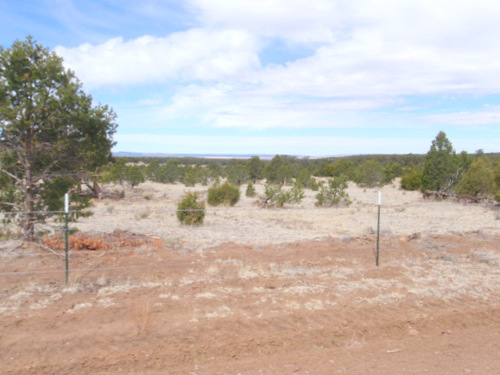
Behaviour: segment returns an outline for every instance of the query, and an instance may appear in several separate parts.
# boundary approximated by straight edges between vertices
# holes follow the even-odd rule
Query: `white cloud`
[[[84,44],[76,48],[57,47],[54,51],[64,58],[65,65],[75,71],[77,76],[89,87],[98,87],[108,85],[156,83],[168,80],[216,80],[225,79],[236,76],[243,78],[260,64],[256,54],[257,42],[255,38],[247,32],[239,30],[230,30],[212,31],[200,29],[191,29],[185,32],[174,33],[164,38],[145,36],[125,42],[122,38],[113,38],[100,45]]]
[[[350,6],[349,2],[343,1],[319,0],[312,1],[292,0],[244,0],[240,1],[226,0],[190,0],[189,2],[196,13],[202,25],[209,27],[228,28],[241,28],[263,37],[277,37],[303,43],[333,41],[345,25]]]
[[[490,93],[500,91],[500,40],[496,37],[500,32],[500,5],[498,1],[479,0],[475,2],[456,0],[449,0],[409,2],[397,0],[373,1],[345,1],[319,0],[314,2],[295,0],[275,0],[271,2],[263,0],[192,0],[193,7],[198,10],[201,24],[213,28],[243,28],[259,38],[279,38],[288,43],[307,43],[317,51],[311,56],[279,66],[270,66],[259,76],[261,84],[268,89],[268,94],[296,94],[321,97],[410,95],[417,94],[458,92],[469,93]]]
[[[145,36],[127,41],[117,37],[99,45],[84,44],[77,48],[56,47],[56,51],[63,56],[67,65],[90,87],[127,83],[142,84],[182,79],[186,82],[192,80],[244,84],[250,81],[260,85],[264,95],[303,95],[312,97],[389,96],[453,92],[489,94],[500,90],[500,40],[496,37],[500,32],[500,3],[496,1],[478,0],[472,4],[467,1],[449,0],[409,2],[392,0],[379,1],[285,0],[190,0],[189,4],[198,17],[201,27],[170,34],[163,38]],[[263,52],[269,38],[277,38],[291,44],[306,44],[314,53],[308,57],[276,66],[261,67],[259,53]]]
[[[101,44],[85,44],[75,48],[57,47],[56,52],[64,57],[65,62],[89,88],[108,86],[142,85],[142,92],[148,92],[148,85],[168,85],[169,97],[150,103],[145,111],[154,124],[144,126],[173,128],[180,124],[189,124],[193,129],[197,126],[259,130],[274,128],[372,128],[380,125],[373,109],[388,109],[405,101],[403,96],[452,93],[486,95],[500,92],[500,22],[500,1],[425,0],[413,2],[395,0],[319,0],[315,1],[293,0],[188,0],[189,7],[197,16],[197,27],[162,37],[144,36],[129,40],[115,38]],[[396,116],[383,126],[417,126],[419,122],[463,125],[480,123],[497,124],[499,110],[486,109],[480,112],[448,114],[414,118],[414,123],[410,125],[405,115]],[[265,53],[269,40],[279,40],[286,56],[286,46],[302,45],[311,55],[278,65],[262,66],[259,55]],[[159,3],[150,1],[147,14],[154,14]],[[395,124],[399,120],[406,125]]]
[[[157,127],[168,127],[168,124],[175,124],[181,119],[190,119],[194,122],[220,128],[243,128],[255,130],[260,130],[274,128],[306,128],[310,127],[323,128],[371,126],[368,120],[363,119],[362,110],[376,109],[397,103],[394,99],[370,98],[312,100],[302,97],[288,97],[263,95],[259,89],[252,90],[251,86],[244,90],[229,84],[218,84],[209,87],[193,85],[178,90],[168,104],[158,109],[155,116]]]
[[[119,134],[115,137],[120,146],[120,150],[133,151],[142,151],[134,149],[135,145],[142,144],[142,150],[146,149],[150,152],[213,154],[282,154],[312,156],[347,155],[374,153],[385,153],[389,150],[396,153],[418,153],[427,152],[429,145],[428,139],[382,137],[378,139],[357,137],[313,136],[248,136],[244,137],[232,136],[164,135],[138,134],[129,135]]]
[[[474,111],[464,111],[423,116],[422,119],[429,123],[433,123],[463,126],[471,126],[494,125],[500,125],[500,106],[493,106],[489,107],[486,107],[480,110]]]

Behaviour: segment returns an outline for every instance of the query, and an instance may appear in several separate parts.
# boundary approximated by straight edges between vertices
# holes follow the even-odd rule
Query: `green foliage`
[[[276,155],[266,166],[264,170],[264,175],[267,180],[267,183],[281,185],[292,182],[293,177],[292,169],[291,165],[292,165],[290,158],[282,155]]]
[[[405,190],[413,191],[421,189],[422,181],[422,170],[420,167],[416,166],[411,162],[404,170],[401,180],[401,188]]]
[[[426,155],[422,175],[422,190],[445,191],[450,190],[453,185],[457,182],[460,172],[459,161],[451,143],[448,139],[443,131],[441,131],[432,142],[430,149]]]
[[[45,205],[44,209],[50,211],[61,211],[64,206],[64,196],[70,189],[74,183],[72,177],[58,177],[44,183],[40,188],[40,194]],[[81,195],[79,189],[71,192],[69,196],[69,200],[72,204],[71,211],[69,217],[70,219],[74,220],[79,217],[86,217],[91,215],[91,212],[82,212],[80,211],[90,206],[90,201],[89,197],[85,195]],[[37,215],[37,221],[44,222],[47,216],[48,215]],[[58,218],[63,221],[64,216],[61,214]],[[36,211],[41,210],[39,207],[35,207]]]
[[[214,162],[210,162],[207,166],[207,173],[209,180],[213,181],[217,184],[224,175],[224,171],[223,167],[219,164]]]
[[[403,169],[401,165],[397,162],[392,162],[385,167],[383,171],[383,178],[382,183],[384,184],[388,184],[392,183],[395,178],[401,176],[403,172]]]
[[[342,204],[347,206],[351,204],[348,193],[345,191],[348,187],[347,178],[346,176],[341,176],[328,179],[328,185],[321,187],[319,192],[316,196],[317,201],[316,204],[318,206],[330,206]]]
[[[354,181],[360,186],[365,187],[373,187],[382,185],[384,180],[384,169],[381,163],[376,160],[369,160],[364,162],[357,168],[355,177]]]
[[[127,160],[124,158],[118,158],[112,163],[108,164],[107,168],[104,169],[102,173],[101,180],[104,183],[118,183],[122,186],[126,180],[126,166]]]
[[[258,180],[264,178],[264,162],[262,162],[258,156],[253,156],[248,162],[248,173],[250,181],[254,183]]]
[[[311,188],[313,184],[315,181],[312,177],[310,171],[306,168],[301,167],[298,172],[296,176],[295,184],[305,188]]]
[[[8,49],[0,49],[0,157],[2,161],[0,173],[11,182],[0,187],[2,197],[15,200],[2,203],[22,211],[31,212],[53,208],[53,195],[46,190],[58,179],[64,179],[66,189],[74,191],[88,174],[109,162],[113,145],[112,136],[116,129],[116,116],[112,110],[100,104],[94,105],[92,97],[84,93],[81,84],[71,71],[65,71],[61,58],[37,43],[29,36],[26,41],[17,41]],[[35,223],[37,219],[35,214],[27,214],[21,225],[30,240],[33,236]],[[85,198],[75,194],[71,204],[85,204]],[[12,185],[17,190],[16,194],[12,194]]]
[[[355,171],[355,166],[352,160],[345,158],[341,158],[334,162],[329,164],[324,167],[323,171],[323,175],[329,177],[338,177],[342,175],[346,176],[350,180],[354,180],[356,174]]]
[[[150,181],[157,181],[158,176],[158,172],[160,168],[160,165],[158,160],[152,160],[147,166],[145,170],[145,178],[146,178]]]
[[[315,178],[311,178],[310,190],[311,189],[313,191],[320,191],[318,190],[322,187],[322,183],[317,181]]]
[[[295,184],[288,192],[290,195],[290,199],[284,203],[296,204],[300,204],[304,198],[305,194],[303,188],[299,185]]]
[[[208,176],[205,172],[202,166],[197,165],[192,167],[187,167],[183,180],[183,182],[186,186],[190,187],[194,186],[198,183],[203,185],[207,185],[208,181]]]
[[[500,163],[494,170],[494,174],[493,172],[494,178],[494,182],[495,196],[495,200],[498,202],[500,202]]]
[[[168,159],[165,164],[160,164],[155,174],[155,181],[163,183],[174,183],[182,179],[182,171],[180,167],[180,163],[179,160],[174,158],[175,159]]]
[[[466,194],[476,196],[482,195],[485,196],[490,195],[494,189],[494,180],[493,169],[490,163],[482,157],[473,160],[468,169],[461,177],[457,187],[457,194]]]
[[[256,196],[256,190],[252,182],[249,182],[247,186],[247,187],[245,195],[248,197],[252,198]]]
[[[205,215],[205,202],[201,201],[198,201],[199,195],[197,192],[188,192],[184,198],[178,203],[177,210],[177,217],[181,224],[186,225],[200,225],[203,223]]]
[[[238,187],[230,184],[229,182],[225,182],[224,184],[220,185],[217,184],[208,189],[208,194],[207,201],[209,205],[216,206],[223,204],[226,205],[233,206],[239,201],[240,197],[240,192]]]
[[[238,160],[235,164],[231,165],[226,168],[227,180],[231,183],[238,186],[249,181],[250,179],[249,172],[246,162]]]
[[[114,163],[109,164],[107,168],[102,172],[101,181],[105,183],[118,183],[121,185],[127,183],[131,189],[132,188],[145,181],[145,176],[148,172],[149,168],[145,168],[136,164],[128,165],[126,159],[122,158],[118,158]],[[156,172],[157,174],[158,168]]]
[[[299,204],[304,197],[304,192],[301,186],[295,185],[290,189],[287,190],[282,186],[275,184],[265,184],[265,197],[266,201],[269,206],[284,207],[285,204]]]
[[[142,168],[138,165],[127,165],[125,169],[125,179],[131,188],[132,188],[145,181],[145,178],[143,168]]]

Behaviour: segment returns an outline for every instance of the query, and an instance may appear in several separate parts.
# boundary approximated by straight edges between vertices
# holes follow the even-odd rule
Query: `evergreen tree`
[[[72,192],[73,209],[80,209],[89,204],[77,191],[83,179],[99,167],[109,162],[111,156],[112,138],[116,128],[114,112],[106,106],[94,105],[92,97],[84,93],[79,82],[72,72],[64,69],[61,58],[37,43],[29,36],[26,41],[15,41],[10,49],[0,49],[0,174],[11,182],[0,187],[0,197],[13,199],[0,202],[2,209],[12,209],[26,212],[21,225],[28,239],[33,239],[35,223],[43,218],[35,214],[35,211],[62,210],[64,193]]]
[[[430,149],[426,155],[422,175],[422,190],[445,191],[449,190],[457,181],[460,173],[459,162],[456,154],[451,143],[444,132],[440,131],[436,137],[432,142]]]
[[[258,180],[262,179],[264,176],[264,162],[260,160],[261,159],[257,156],[253,156],[248,162],[248,170],[250,181],[254,183]]]

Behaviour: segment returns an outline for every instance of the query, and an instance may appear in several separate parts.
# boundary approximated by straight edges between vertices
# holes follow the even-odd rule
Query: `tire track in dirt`
[[[95,271],[88,274],[71,288],[36,274],[26,285],[25,280],[1,279],[0,323],[4,328],[0,341],[1,354],[0,369],[3,373],[115,373],[121,370],[130,373],[206,373],[256,373],[257,366],[267,373],[329,373],[341,362],[362,374],[367,369],[354,361],[369,357],[374,366],[382,366],[377,360],[380,348],[402,361],[411,359],[405,348],[412,345],[422,352],[435,341],[459,346],[454,337],[466,333],[474,343],[473,331],[490,327],[493,332],[500,327],[500,263],[499,238],[478,235],[465,238],[461,236],[430,237],[409,241],[395,237],[385,238],[385,245],[392,250],[384,252],[380,268],[373,265],[372,239],[362,238],[345,241],[338,239],[254,247],[230,244],[207,250],[200,255],[161,251],[149,253],[103,254],[98,261],[105,266],[125,266],[139,263],[180,264],[147,273],[142,269]],[[13,260],[10,266],[20,266],[27,260],[21,257]],[[84,264],[92,259],[82,254],[76,261]],[[452,347],[444,352],[456,353]]]

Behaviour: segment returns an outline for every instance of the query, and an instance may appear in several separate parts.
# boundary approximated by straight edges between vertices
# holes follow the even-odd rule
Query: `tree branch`
[[[35,183],[45,179],[48,175],[52,167],[54,167],[59,161],[59,159],[56,159],[51,163],[40,173],[38,177],[34,178],[34,181]]]
[[[22,209],[22,206],[21,205],[8,202],[0,202],[0,206],[3,205],[5,205],[13,207],[20,209]]]
[[[0,167],[0,172],[5,174],[13,179],[22,186],[22,180],[18,177],[11,173],[1,168]]]

